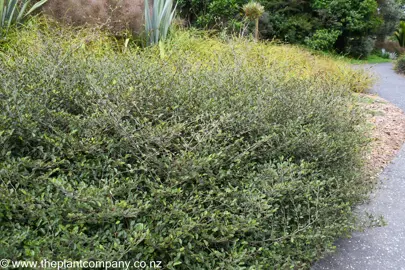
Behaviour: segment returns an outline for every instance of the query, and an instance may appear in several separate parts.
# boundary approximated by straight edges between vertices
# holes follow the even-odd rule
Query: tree
[[[339,36],[335,45],[335,49],[340,52],[348,53],[359,57],[363,57],[370,53],[373,47],[372,40],[370,37],[374,36],[383,21],[378,14],[378,4],[376,0],[359,0],[355,1],[347,0],[312,0],[312,6],[314,11],[322,22],[322,25],[327,26],[332,29],[341,31],[341,35]]]
[[[380,0],[378,4],[379,4],[379,13],[383,20],[383,24],[381,26],[378,30],[377,35],[377,40],[381,42],[385,41],[386,37],[392,35],[396,30],[399,24],[400,20],[404,13],[404,12],[401,8],[401,2],[394,0]]]
[[[262,15],[263,15],[264,11],[264,7],[260,4],[256,2],[251,2],[249,3],[244,5],[243,8],[245,15],[249,20],[254,21],[255,21],[255,38],[257,42],[259,38],[259,20]]]

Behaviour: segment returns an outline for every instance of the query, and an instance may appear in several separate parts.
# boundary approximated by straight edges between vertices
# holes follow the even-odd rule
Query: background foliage
[[[397,4],[389,0],[381,3],[382,14],[378,14],[379,5],[376,0],[361,0],[357,1],[345,0],[293,0],[289,1],[277,0],[261,0],[260,3],[265,7],[266,13],[261,20],[261,33],[263,38],[271,39],[276,38],[289,43],[304,43],[308,39],[326,29],[332,33],[340,33],[333,45],[334,50],[351,54],[358,57],[366,56],[370,52],[365,44],[369,37],[373,37],[377,32],[386,34],[390,32],[398,20],[398,14],[394,10]],[[181,0],[179,6],[183,15],[194,25],[198,27],[222,27],[228,23],[234,24],[233,18],[242,17],[241,6],[249,1],[245,0],[217,0],[211,1],[195,0],[191,1]],[[388,23],[382,27],[384,19]],[[231,25],[230,29],[239,29]]]
[[[378,30],[377,35],[377,41],[381,42],[385,41],[386,38],[390,36],[396,31],[400,21],[400,19],[403,19],[405,13],[403,8],[401,8],[402,4],[397,0],[379,0],[379,12],[384,22]]]

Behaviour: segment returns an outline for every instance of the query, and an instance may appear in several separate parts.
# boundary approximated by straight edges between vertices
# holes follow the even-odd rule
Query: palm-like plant
[[[405,22],[403,21],[401,21],[398,29],[395,33],[395,37],[396,37],[401,47],[405,47]]]
[[[36,3],[27,11],[27,10],[30,5],[32,1],[30,0],[0,0],[0,30],[5,31],[9,29],[11,25],[20,23],[29,15],[48,1],[49,0],[42,0]]]
[[[146,32],[148,45],[152,45],[157,43],[161,40],[166,39],[168,31],[174,17],[175,11],[177,4],[174,7],[173,0],[154,0],[152,4],[152,9],[149,8],[148,0],[145,0],[145,30]]]
[[[251,2],[249,3],[244,5],[243,8],[244,13],[245,11],[245,16],[250,20],[255,21],[255,39],[258,40],[259,32],[259,26],[258,28],[259,22],[259,18],[263,15],[264,11],[264,7],[259,3],[255,2]]]

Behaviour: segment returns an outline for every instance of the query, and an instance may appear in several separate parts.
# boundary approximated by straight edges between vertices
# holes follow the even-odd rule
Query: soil
[[[371,150],[366,157],[367,161],[367,168],[376,173],[380,173],[390,162],[397,154],[405,142],[405,115],[403,111],[391,103],[380,97],[375,95],[365,94],[358,94],[363,101],[359,103],[365,107],[369,124],[373,125],[371,135],[372,141]]]

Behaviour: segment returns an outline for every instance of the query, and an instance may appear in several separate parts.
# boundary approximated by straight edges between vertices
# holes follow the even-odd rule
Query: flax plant
[[[157,43],[162,40],[166,39],[169,29],[174,17],[177,4],[175,6],[172,0],[154,0],[152,3],[152,8],[150,8],[148,1],[145,1],[145,29],[147,37],[147,44],[152,45]]]
[[[48,1],[49,0],[43,0],[39,1],[32,6],[27,12],[27,10],[30,5],[32,1],[30,0],[0,0],[0,32],[7,32],[11,25],[20,23],[28,16]]]

